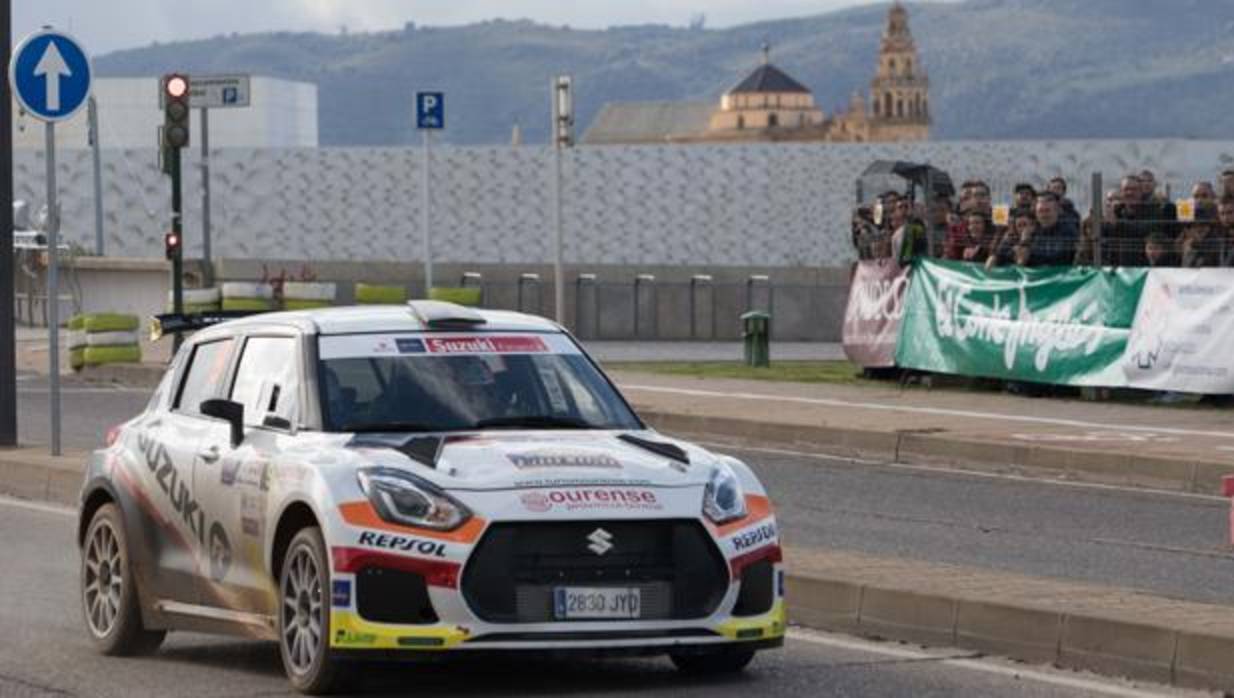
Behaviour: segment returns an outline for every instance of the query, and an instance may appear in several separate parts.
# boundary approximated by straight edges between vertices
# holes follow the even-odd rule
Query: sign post
[[[58,257],[60,216],[57,198],[55,159],[55,122],[72,117],[86,103],[90,93],[92,70],[89,58],[79,43],[68,35],[50,28],[45,28],[24,38],[14,52],[9,68],[9,79],[19,105],[33,117],[45,122],[47,207],[48,265],[46,297],[48,312],[51,425],[51,455],[61,456],[60,362],[59,341],[59,262]]]
[[[207,273],[212,274],[211,196],[210,192],[209,159],[209,127],[208,110],[223,108],[242,108],[250,106],[251,80],[249,75],[189,75],[190,91],[189,101],[191,106],[199,109],[201,126],[202,223],[202,253]]]
[[[425,275],[425,298],[430,296],[433,285],[433,261],[431,236],[430,195],[431,177],[430,173],[431,161],[430,145],[432,131],[444,129],[444,92],[416,92],[416,127],[421,131],[423,152],[422,185],[422,255],[424,259]]]
[[[553,210],[554,232],[554,316],[558,324],[565,325],[564,267],[563,256],[564,239],[562,161],[563,149],[573,146],[573,97],[571,76],[562,75],[553,79],[552,90],[552,133],[554,156],[554,205]]]

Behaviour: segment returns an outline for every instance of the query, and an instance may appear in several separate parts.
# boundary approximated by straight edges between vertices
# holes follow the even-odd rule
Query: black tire
[[[729,675],[741,673],[750,663],[754,657],[756,650],[746,649],[730,649],[726,648],[714,651],[691,653],[677,653],[669,654],[672,662],[680,672],[695,676],[706,676]]]
[[[319,527],[308,527],[299,531],[289,544],[279,576],[278,596],[279,640],[280,654],[287,677],[297,691],[311,695],[327,694],[341,689],[345,681],[344,663],[330,648],[330,578],[329,559]]]
[[[83,618],[90,639],[100,653],[110,656],[131,656],[149,654],[157,650],[166,636],[166,630],[146,630],[141,620],[140,599],[127,548],[127,540],[120,511],[114,504],[108,503],[98,509],[91,520],[81,552],[80,583]]]

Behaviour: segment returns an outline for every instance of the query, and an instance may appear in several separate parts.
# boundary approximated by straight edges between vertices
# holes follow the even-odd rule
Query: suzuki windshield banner
[[[1051,268],[1003,267],[987,271],[981,265],[921,259],[916,265],[908,291],[895,362],[902,367],[943,373],[1084,386],[1125,386],[1124,357],[1147,272],[1143,269]]]
[[[905,293],[908,283],[910,268],[900,266],[889,259],[862,260],[855,270],[851,285],[845,314],[842,339],[845,353],[852,362],[862,367],[881,368],[894,366]]]

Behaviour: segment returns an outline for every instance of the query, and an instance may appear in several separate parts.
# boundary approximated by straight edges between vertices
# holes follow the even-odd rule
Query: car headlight
[[[382,519],[391,523],[447,531],[458,528],[471,517],[471,512],[462,504],[456,501],[435,485],[404,471],[383,467],[361,468],[357,474],[361,489],[369,499]]]
[[[703,511],[707,518],[718,525],[743,518],[747,515],[744,491],[736,475],[728,466],[718,465],[713,470],[704,492]]]

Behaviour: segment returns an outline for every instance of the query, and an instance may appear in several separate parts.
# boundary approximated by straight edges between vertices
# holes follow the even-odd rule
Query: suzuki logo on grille
[[[602,528],[598,528],[589,535],[587,539],[590,543],[587,548],[597,555],[604,555],[614,547],[613,541],[613,535]]]

